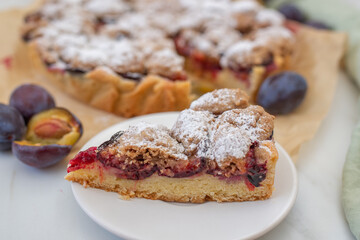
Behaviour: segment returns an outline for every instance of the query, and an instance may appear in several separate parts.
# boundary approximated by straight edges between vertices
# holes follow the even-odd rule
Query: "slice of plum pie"
[[[264,111],[262,107],[249,104],[247,95],[241,89],[219,89],[204,95],[192,103],[190,108],[182,111],[171,129],[164,126],[142,122],[127,129],[116,133],[110,139],[99,146],[92,147],[79,153],[69,162],[65,179],[88,186],[118,193],[125,199],[136,197],[168,201],[200,203],[207,201],[227,202],[232,201],[250,201],[267,199],[272,195],[275,172],[275,166],[278,158],[278,154],[273,137],[274,117]]]

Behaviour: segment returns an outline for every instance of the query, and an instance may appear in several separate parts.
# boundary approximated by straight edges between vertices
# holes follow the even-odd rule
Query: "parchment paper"
[[[295,162],[297,157],[301,144],[311,139],[315,134],[322,121],[325,117],[332,102],[337,82],[340,62],[344,52],[346,37],[344,34],[316,30],[304,27],[300,27],[297,32],[296,48],[292,65],[292,69],[306,77],[309,86],[307,94],[305,99],[301,106],[293,113],[289,115],[277,117],[275,123],[275,138],[288,152]],[[82,122],[84,127],[84,135],[68,157],[69,158],[73,157],[80,147],[98,132],[112,125],[126,119],[90,107],[74,99],[57,89],[49,82],[41,76],[32,71],[31,66],[25,54],[21,51],[22,45],[20,40],[19,29],[24,15],[27,10],[24,9],[20,10],[11,10],[0,13],[0,65],[0,102],[7,104],[10,95],[14,88],[19,85],[25,83],[36,83],[46,88],[54,97],[58,106],[65,107],[75,114]]]

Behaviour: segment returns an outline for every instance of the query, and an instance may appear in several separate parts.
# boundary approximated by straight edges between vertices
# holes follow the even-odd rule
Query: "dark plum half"
[[[21,113],[27,123],[31,117],[36,114],[42,111],[56,107],[55,106],[55,102],[53,98],[48,91],[41,87],[37,85],[31,84],[25,84],[16,88],[12,93],[10,97],[10,101],[9,105],[17,109]]]
[[[34,115],[30,120],[28,124],[28,129],[24,140],[20,141],[15,141],[12,146],[14,155],[21,161],[32,166],[41,168],[50,166],[60,161],[66,157],[71,150],[73,145],[78,141],[82,134],[82,126],[79,120],[74,115],[64,108],[53,108]]]
[[[74,145],[82,135],[83,130],[81,122],[70,112],[63,108],[53,108],[34,115],[30,120],[28,124],[28,130],[26,135],[26,139],[30,141],[45,144]]]
[[[24,120],[20,113],[14,108],[13,107],[2,104],[0,104],[0,150],[2,151],[11,149],[12,142],[16,140],[20,140],[24,135],[26,131],[26,128]]]
[[[31,142],[23,141],[14,141],[12,147],[13,153],[19,160],[28,165],[39,168],[43,168],[48,167],[57,163],[66,157],[70,152],[73,146],[69,145],[62,145],[54,144],[46,145],[32,144]]]

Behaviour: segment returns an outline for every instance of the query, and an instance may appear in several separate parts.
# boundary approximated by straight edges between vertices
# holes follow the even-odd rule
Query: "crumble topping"
[[[124,154],[129,157],[133,159],[140,155],[141,155],[143,159],[158,157],[159,158],[166,158],[182,160],[186,160],[187,156],[184,154],[185,150],[183,146],[170,136],[170,130],[164,126],[160,125],[151,124],[142,122],[136,125],[130,126],[117,140],[119,144],[115,144],[113,148],[112,148],[115,152]]]
[[[193,154],[204,155],[209,147],[209,138],[210,132],[215,121],[214,115],[207,111],[195,111],[191,109],[188,109],[181,112],[178,118],[171,131],[172,136],[179,142],[183,145],[189,155]]]
[[[266,159],[273,154],[271,150],[270,149],[267,144],[272,141],[270,140],[265,140],[267,141],[263,141],[262,144],[260,144],[258,148],[255,149],[255,156],[257,157],[259,165],[260,164],[265,164],[265,159]]]
[[[272,132],[273,126],[273,119],[274,117],[266,113],[262,107],[252,105],[243,109],[235,109],[226,111],[217,118],[209,137],[210,146],[207,152],[205,153],[205,157],[215,160],[219,166],[227,165],[235,159],[239,159],[244,158],[246,154],[249,150],[251,145],[256,142],[260,142],[268,139]]]
[[[203,95],[195,101],[190,104],[190,109],[197,111],[208,111],[214,114],[220,114],[228,110],[239,108],[245,108],[250,105],[248,102],[249,98],[246,93],[238,89],[219,89]]]
[[[167,48],[163,49],[155,52],[151,55],[149,57],[146,61],[145,65],[149,70],[150,68],[149,73],[151,73],[161,75],[165,72],[179,73],[182,72],[182,68],[179,66],[183,65],[183,58],[179,57],[175,52]],[[172,76],[167,76],[170,77]]]
[[[235,69],[268,62],[274,54],[286,54],[291,52],[293,34],[283,26],[284,17],[274,10],[266,9],[255,0],[232,1],[228,0],[203,0],[199,1],[183,0],[171,0],[167,1],[153,0],[72,0],[47,0],[40,10],[26,17],[23,32],[24,39],[35,42],[45,63],[53,67],[86,72],[102,66],[108,67],[118,74],[132,72],[144,74],[149,73],[158,74],[165,77],[182,76],[184,72],[184,58],[177,53],[173,41],[174,37],[182,39],[186,46],[197,50],[219,62],[221,67]]]
[[[279,25],[281,26],[284,22],[284,17],[276,11],[272,9],[265,9],[263,10],[258,12],[256,16],[256,21],[261,24],[265,24],[277,26]]]
[[[97,16],[112,15],[123,13],[130,10],[130,6],[124,1],[120,0],[91,0],[93,1],[89,1],[84,4],[84,8],[85,10],[94,14]]]
[[[260,10],[261,8],[260,4],[256,1],[250,0],[244,0],[240,1],[235,1],[232,5],[232,12],[237,13],[242,13],[255,12]]]
[[[235,70],[239,68],[239,66],[248,67],[252,64],[261,64],[265,63],[269,61],[271,57],[277,54],[283,55],[287,54],[290,50],[293,43],[292,33],[288,30],[282,27],[274,26],[269,27],[260,29],[254,33],[249,35],[248,39],[243,41],[238,42],[227,49],[224,54],[220,61],[221,65]],[[270,47],[271,51],[268,51]]]
[[[144,123],[132,126],[121,135],[111,149],[116,153],[120,153],[133,159],[140,157],[145,160],[152,158],[156,160],[170,158],[171,161],[175,160],[179,161],[189,159],[193,156],[200,157],[215,161],[219,167],[225,167],[234,162],[236,163],[245,157],[252,145],[256,143],[260,145],[270,139],[274,125],[273,123],[274,117],[264,111],[262,107],[252,105],[248,106],[248,96],[239,90],[221,89],[208,94],[193,103],[195,106],[199,106],[199,109],[190,108],[181,112],[176,122],[171,130],[163,126]],[[217,112],[219,116],[205,108],[211,106],[212,102],[218,103]],[[264,154],[260,150],[258,154]]]

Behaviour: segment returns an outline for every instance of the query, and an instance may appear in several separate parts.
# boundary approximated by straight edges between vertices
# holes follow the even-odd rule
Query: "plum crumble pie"
[[[275,167],[278,156],[273,137],[273,116],[265,112],[262,107],[248,104],[248,95],[239,89],[221,89],[205,94],[191,104],[190,108],[182,111],[171,130],[164,126],[146,123],[141,123],[131,126],[126,130],[117,132],[107,141],[97,147],[92,147],[77,154],[68,164],[68,173],[65,178],[70,181],[82,183],[85,187],[89,186],[119,193],[125,198],[138,197],[168,201],[200,203],[206,201],[250,201],[267,199],[272,195],[275,172]]]
[[[154,112],[177,110],[182,110],[188,107],[192,99],[192,92],[203,93],[219,88],[243,88],[253,100],[262,81],[270,74],[286,68],[293,49],[294,35],[285,27],[283,16],[274,10],[266,9],[255,0],[242,0],[238,1],[224,0],[204,0],[200,1],[184,0],[77,0],[73,1],[63,0],[47,0],[38,10],[27,15],[24,20],[22,36],[36,69],[41,70],[67,92],[79,99],[101,109],[128,117]]]

